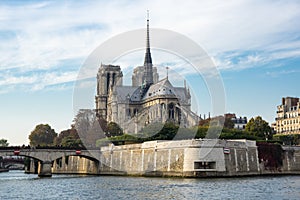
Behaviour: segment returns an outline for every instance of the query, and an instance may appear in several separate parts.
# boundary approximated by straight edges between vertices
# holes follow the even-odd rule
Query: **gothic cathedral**
[[[123,76],[120,66],[101,64],[97,76],[97,94],[95,98],[96,104],[96,112],[98,117],[104,119],[109,122],[115,122],[122,128],[125,133],[137,133],[144,127],[151,123],[159,122],[160,123],[171,122],[179,125],[183,127],[190,127],[198,124],[199,118],[196,114],[191,111],[191,97],[189,89],[184,84],[184,87],[173,87],[167,77],[159,81],[159,76],[157,72],[157,68],[153,67],[150,49],[149,24],[149,19],[147,19],[146,51],[143,66],[139,66],[134,69],[132,77],[132,86],[123,86],[122,80]]]

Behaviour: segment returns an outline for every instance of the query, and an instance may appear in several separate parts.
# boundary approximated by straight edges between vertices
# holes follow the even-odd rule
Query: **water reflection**
[[[122,177],[114,176],[89,176],[67,175],[55,175],[51,178],[39,178],[35,175],[30,174],[26,174],[22,171],[13,171],[6,173],[0,173],[0,199],[37,199],[259,199],[300,199],[300,176],[264,177],[238,178],[220,179],[191,179],[169,178]]]

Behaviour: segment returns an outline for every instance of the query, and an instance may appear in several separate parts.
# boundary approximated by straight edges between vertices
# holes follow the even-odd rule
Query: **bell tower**
[[[97,74],[97,94],[95,98],[96,104],[96,112],[98,117],[107,120],[107,104],[109,92],[114,86],[122,86],[122,79],[123,75],[120,66],[111,65],[107,65],[101,64]]]

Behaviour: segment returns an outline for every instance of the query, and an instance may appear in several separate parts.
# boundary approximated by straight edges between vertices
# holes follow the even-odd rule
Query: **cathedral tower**
[[[110,89],[111,89],[115,86],[122,86],[122,79],[123,75],[120,66],[108,65],[101,64],[101,65],[98,71],[97,78],[97,94],[95,98],[96,104],[96,109],[97,115],[98,117],[106,120],[107,118],[107,102]]]

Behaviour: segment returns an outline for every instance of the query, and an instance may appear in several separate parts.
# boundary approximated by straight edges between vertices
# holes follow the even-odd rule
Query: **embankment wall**
[[[80,156],[74,156],[64,157],[54,161],[52,169],[53,173],[59,173],[111,175],[127,175],[150,176],[166,176],[189,177],[221,177],[263,175],[274,174],[300,174],[300,147],[282,147],[282,151],[281,164],[275,167],[269,167],[271,158],[264,159],[260,159],[257,145],[255,141],[243,140],[180,140],[176,141],[152,141],[139,144],[122,145],[118,146],[111,145],[101,148],[101,153],[100,162],[96,162]]]

